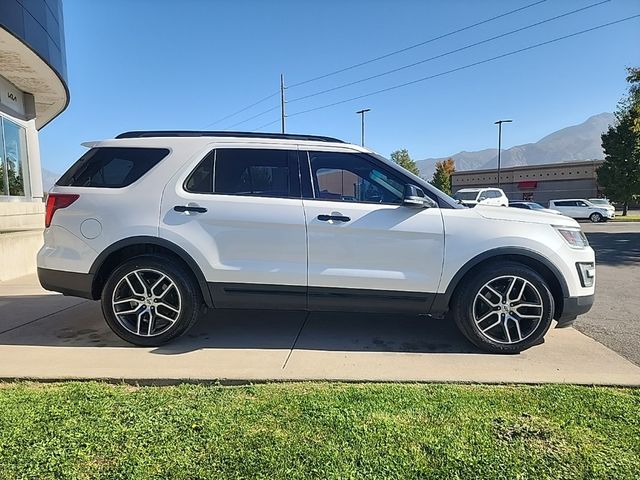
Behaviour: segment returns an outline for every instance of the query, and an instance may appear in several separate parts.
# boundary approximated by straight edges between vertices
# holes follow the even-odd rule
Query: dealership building
[[[590,160],[528,166],[523,166],[503,168],[500,173],[500,186],[511,201],[522,200],[532,201],[545,205],[552,199],[575,198],[593,198],[602,196],[602,192],[598,185],[596,172],[598,167],[603,164],[604,160]],[[481,170],[455,172],[452,176],[452,189],[454,193],[461,189],[465,188],[498,187],[497,169]]]
[[[38,132],[63,111],[69,103],[65,51],[62,6],[62,0],[0,0],[0,260],[0,281],[26,274],[35,270],[35,254],[42,243],[43,215],[44,209]]]

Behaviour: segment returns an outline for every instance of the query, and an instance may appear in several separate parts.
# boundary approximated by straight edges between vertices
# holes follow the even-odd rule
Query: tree
[[[436,162],[433,177],[430,183],[443,192],[449,195],[452,195],[452,175],[455,171],[455,160],[451,157],[443,161]]]
[[[640,194],[640,147],[640,134],[634,130],[635,120],[632,110],[627,106],[621,106],[616,114],[617,120],[615,125],[611,126],[602,136],[602,145],[605,155],[605,162],[597,171],[598,182],[604,189],[605,194],[612,200],[623,204],[623,216],[627,216],[628,203]]]
[[[629,89],[629,93],[627,98],[627,102],[633,119],[633,129],[635,133],[640,134],[640,67],[632,67],[627,69],[628,74],[626,78],[627,82],[630,84]],[[640,144],[636,146],[640,149]]]
[[[397,150],[391,153],[391,160],[415,175],[420,176],[420,172],[418,167],[415,162],[411,158],[407,149],[400,149],[402,150]]]

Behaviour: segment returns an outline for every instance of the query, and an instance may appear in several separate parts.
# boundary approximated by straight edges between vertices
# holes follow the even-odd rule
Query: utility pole
[[[281,133],[284,134],[285,132],[285,120],[286,116],[285,109],[285,95],[284,76],[282,73],[280,76],[280,82],[281,104]]]
[[[362,110],[356,112],[356,113],[361,115],[361,146],[363,146],[364,148],[365,140],[365,113],[370,111],[372,109],[364,109]]]
[[[497,186],[500,187],[500,182],[501,160],[501,149],[502,123],[511,123],[513,120],[499,120],[493,123],[499,125],[498,144],[497,167]]]

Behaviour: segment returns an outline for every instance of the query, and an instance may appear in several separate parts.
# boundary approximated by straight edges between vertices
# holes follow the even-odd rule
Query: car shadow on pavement
[[[175,355],[203,349],[298,349],[334,351],[445,353],[480,353],[477,349],[462,336],[452,322],[423,316],[329,312],[308,313],[304,312],[253,310],[219,310],[206,312],[187,334],[166,345],[151,349],[152,354]],[[114,347],[135,348],[113,334],[103,319],[99,303],[87,301],[61,306],[59,301],[64,297],[53,295],[2,297],[3,313],[0,317],[0,345],[17,345],[71,347]],[[10,311],[20,311],[22,319],[11,318]],[[29,313],[29,305],[37,306],[37,312]],[[47,311],[47,301],[56,308]]]
[[[640,232],[585,232],[591,246],[595,250],[596,256],[596,264],[618,266],[632,264],[638,264],[640,261]]]

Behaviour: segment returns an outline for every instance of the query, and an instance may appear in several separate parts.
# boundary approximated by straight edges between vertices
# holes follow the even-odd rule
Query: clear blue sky
[[[451,0],[270,1],[64,0],[64,11],[69,83],[71,102],[68,109],[40,132],[43,168],[62,173],[84,150],[80,142],[112,137],[122,131],[138,129],[222,129],[278,104],[277,96],[221,124],[209,124],[278,90],[281,71],[289,85],[391,52],[534,2],[530,0],[473,1]],[[640,64],[640,18],[624,23],[386,93],[289,118],[287,131],[330,135],[359,143],[360,125],[356,110],[372,108],[367,118],[367,145],[385,156],[397,148],[408,148],[415,160],[496,146],[495,119],[512,118],[515,122],[504,129],[504,147],[535,141],[554,130],[584,121],[590,115],[613,110],[626,88],[624,67]],[[289,114],[438,73],[613,20],[640,13],[639,0],[614,0],[583,12],[387,76],[287,105]],[[338,75],[287,90],[289,100],[424,59],[599,1],[595,0],[549,0],[530,9]],[[233,129],[250,130],[280,117],[277,109]],[[278,132],[278,122],[268,127]]]

